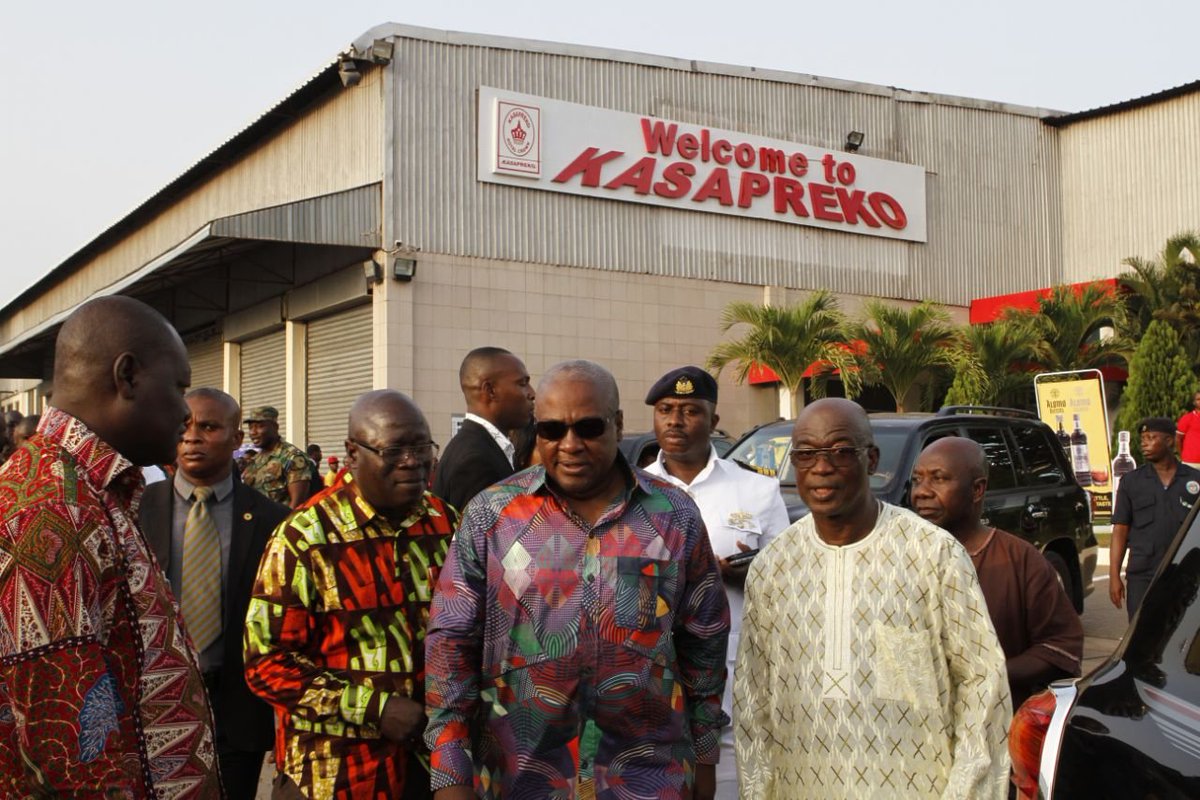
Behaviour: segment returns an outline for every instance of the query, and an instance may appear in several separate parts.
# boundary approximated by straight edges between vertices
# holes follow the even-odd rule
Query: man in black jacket
[[[191,413],[185,435],[179,445],[175,479],[150,485],[142,496],[140,524],[180,603],[186,627],[196,648],[216,723],[216,746],[223,782],[230,800],[254,800],[264,756],[274,743],[271,708],[249,691],[244,676],[242,641],[248,603],[260,559],[272,531],[291,510],[243,484],[233,475],[233,451],[242,443],[241,411],[233,397],[216,389],[199,388],[185,397]]]
[[[439,462],[432,492],[460,510],[480,491],[515,472],[513,461],[514,448],[506,432],[526,426],[532,419],[535,395],[524,363],[509,351],[495,347],[480,347],[469,352],[460,366],[460,384],[467,406],[466,417],[459,431],[448,444]]]

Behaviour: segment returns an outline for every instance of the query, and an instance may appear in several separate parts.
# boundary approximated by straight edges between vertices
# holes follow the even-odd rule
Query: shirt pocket
[[[615,560],[614,611],[614,621],[618,627],[640,631],[660,630],[671,617],[675,581],[678,565],[675,561],[638,557],[617,556]]]
[[[927,631],[913,631],[876,622],[874,629],[876,660],[874,673],[877,696],[883,700],[904,703],[918,709],[933,709],[938,700],[937,684],[933,669],[930,636]]]

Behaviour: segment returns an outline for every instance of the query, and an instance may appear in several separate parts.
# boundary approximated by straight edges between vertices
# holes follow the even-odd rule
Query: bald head
[[[606,368],[595,362],[580,359],[561,362],[550,367],[544,374],[538,386],[538,394],[543,393],[559,382],[580,382],[590,384],[597,402],[609,414],[615,414],[620,408],[619,390],[615,378]]]
[[[137,465],[172,463],[188,410],[182,396],[190,381],[190,369],[182,340],[168,321],[150,307],[134,299],[121,296],[109,296],[92,300],[79,307],[63,324],[56,341],[53,404],[83,421],[94,433]]]
[[[795,425],[795,430],[808,425],[815,419],[835,421],[840,429],[845,429],[851,432],[857,446],[867,446],[873,444],[873,436],[869,418],[864,409],[857,403],[844,398],[824,398],[807,405],[798,414]]]
[[[918,463],[922,460],[938,459],[950,468],[965,475],[969,480],[986,479],[988,475],[988,464],[982,447],[972,439],[956,436],[949,436],[935,440],[924,449],[918,458]]]
[[[481,347],[470,351],[462,362],[459,373],[460,385],[469,412],[489,421],[503,432],[523,427],[532,421],[534,393],[530,384],[530,377],[524,363],[516,356],[501,347]]]
[[[429,427],[422,412],[410,398],[395,390],[385,389],[365,393],[357,399],[350,410],[346,445],[347,463],[356,485],[369,504],[394,524],[399,524],[418,506],[427,486],[434,455]]]
[[[925,519],[947,530],[964,543],[973,542],[983,530],[981,519],[983,504],[987,486],[987,462],[982,446],[970,439],[952,436],[938,439],[927,446],[917,458],[910,480],[910,498],[913,509]]]

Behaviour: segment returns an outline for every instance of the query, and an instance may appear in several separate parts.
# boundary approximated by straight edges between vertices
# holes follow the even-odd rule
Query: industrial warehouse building
[[[1070,114],[803,75],[591,48],[388,25],[374,28],[306,84],[45,276],[0,312],[0,376],[13,379],[2,404],[28,413],[41,410],[50,391],[54,335],[66,314],[87,298],[112,293],[132,294],[161,310],[177,326],[191,353],[194,385],[222,386],[246,406],[277,405],[285,439],[340,453],[348,407],[360,392],[385,385],[413,394],[443,445],[463,409],[456,369],[466,350],[483,344],[507,347],[524,358],[533,375],[564,358],[593,358],[614,370],[623,391],[627,431],[650,428],[650,413],[640,400],[650,383],[669,367],[702,362],[720,337],[719,314],[728,301],[788,302],[817,287],[833,289],[851,314],[869,297],[944,303],[962,321],[972,299],[1116,275],[1125,255],[1153,256],[1168,237],[1200,221],[1200,82],[1094,111]],[[735,432],[777,415],[778,395],[772,386],[736,386],[722,375],[721,426]]]

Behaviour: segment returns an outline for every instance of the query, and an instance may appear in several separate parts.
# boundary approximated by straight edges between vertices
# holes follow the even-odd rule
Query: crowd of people
[[[922,453],[912,474],[911,511],[875,500],[868,481],[880,455],[863,408],[841,398],[812,402],[795,421],[790,456],[809,515],[790,525],[776,482],[717,457],[709,439],[719,420],[717,382],[696,366],[673,368],[647,390],[660,452],[645,471],[629,465],[617,450],[624,419],[617,381],[602,365],[583,360],[555,364],[534,384],[521,358],[495,346],[470,351],[459,370],[467,417],[440,459],[422,410],[400,391],[376,390],[356,398],[349,414],[343,466],[316,480],[320,451],[307,454],[281,439],[273,406],[242,411],[234,397],[212,387],[191,388],[186,350],[168,321],[135,299],[110,297],[86,302],[64,322],[56,342],[53,403],[39,420],[8,419],[8,457],[0,473],[0,795],[7,797],[254,798],[266,752],[274,750],[273,798],[600,798],[1007,797],[1010,788],[1006,737],[1013,706],[1054,679],[1080,674],[1083,628],[1052,567],[1033,546],[980,520],[989,467],[979,444],[955,437],[940,438]],[[1149,558],[1135,472],[1121,482],[1113,541]],[[1140,430],[1151,471],[1174,439],[1175,425],[1150,419]],[[172,464],[170,478],[146,487],[140,466]],[[1188,466],[1167,464],[1195,496]],[[1129,605],[1137,597],[1137,559],[1130,566]],[[246,429],[256,452],[239,461]]]

